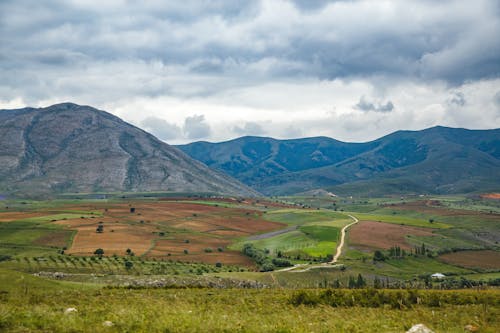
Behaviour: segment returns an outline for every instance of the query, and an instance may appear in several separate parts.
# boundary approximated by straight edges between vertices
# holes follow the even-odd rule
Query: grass
[[[356,217],[360,220],[369,220],[390,223],[412,226],[428,228],[442,229],[451,228],[451,225],[446,223],[436,222],[431,223],[427,220],[413,218],[405,216],[397,215],[380,215],[376,214],[356,213],[355,212],[351,214]]]
[[[270,211],[263,217],[269,221],[285,223],[291,225],[302,225],[306,223],[313,222],[330,222],[333,220],[344,220],[349,218],[345,215],[340,213],[324,210],[314,210],[292,209],[282,209],[278,210]]]
[[[251,243],[258,248],[263,249],[268,249],[272,255],[276,255],[278,251],[282,253],[286,256],[294,257],[301,256],[311,257],[315,258],[326,257],[334,253],[339,236],[340,229],[331,225],[338,225],[342,226],[346,224],[345,216],[340,214],[325,214],[314,211],[306,211],[288,210],[284,213],[281,209],[278,213],[272,213],[267,215],[278,215],[273,217],[275,222],[288,220],[289,216],[293,217],[294,223],[299,223],[297,219],[300,218],[304,221],[297,230],[293,230],[273,237],[252,241],[248,241],[244,240],[232,246],[231,249],[241,249],[244,243]],[[331,218],[334,216],[341,217],[343,220],[326,220],[327,217]]]
[[[423,323],[437,332],[463,332],[464,325],[473,324],[480,327],[482,332],[496,332],[499,326],[500,310],[498,306],[471,305],[434,307],[415,305],[402,310],[388,307],[370,308],[356,306],[338,307],[334,309],[328,305],[294,305],[293,300],[298,291],[274,289],[259,290],[231,289],[227,290],[213,289],[108,289],[89,284],[80,284],[49,281],[10,271],[0,270],[0,327],[3,332],[79,332],[83,331],[102,332],[331,332],[404,332],[416,323]],[[64,311],[71,306],[78,311],[65,316]],[[108,327],[103,325],[104,321],[111,321],[114,326]],[[320,293],[311,289],[305,293]]]
[[[429,258],[425,256],[421,256],[417,257],[406,257],[403,259],[392,259],[381,262],[373,263],[370,256],[367,260],[354,260],[352,259],[344,261],[346,265],[354,269],[362,271],[368,274],[387,276],[403,280],[408,280],[419,276],[428,275],[439,272],[448,275],[460,275],[473,273],[475,271],[458,267],[441,262],[433,258]]]

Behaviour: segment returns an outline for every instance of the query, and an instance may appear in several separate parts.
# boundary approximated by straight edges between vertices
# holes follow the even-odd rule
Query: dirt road
[[[359,222],[359,220],[355,217],[351,215],[348,215],[348,216],[355,221],[343,227],[341,231],[341,240],[337,248],[336,253],[333,258],[331,262],[332,264],[335,263],[336,263],[342,252],[342,249],[344,245],[346,232],[347,228]]]

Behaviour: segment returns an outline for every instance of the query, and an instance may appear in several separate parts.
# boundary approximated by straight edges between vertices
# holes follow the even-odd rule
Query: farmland
[[[0,326],[6,331],[68,330],[119,331],[205,331],[280,331],[301,332],[331,330],[358,332],[383,331],[400,332],[421,321],[437,331],[460,332],[467,323],[481,327],[481,332],[495,332],[498,327],[498,303],[438,306],[412,305],[403,310],[389,307],[363,307],[353,304],[333,308],[315,297],[331,287],[345,295],[360,275],[363,287],[390,289],[408,288],[429,289],[493,288],[500,277],[498,238],[498,215],[488,210],[489,200],[454,208],[461,201],[443,198],[404,201],[384,198],[370,200],[310,198],[292,198],[258,199],[155,197],[136,196],[122,198],[118,196],[105,199],[80,199],[64,198],[52,201],[4,201],[0,207],[0,280],[20,282],[0,284],[0,297],[7,302],[0,304]],[[361,220],[348,229],[345,247],[337,265],[329,264],[339,241],[341,227],[353,222],[349,214]],[[244,254],[241,250],[250,244],[261,261]],[[312,299],[309,305],[295,302],[297,293],[308,287],[301,299]],[[435,272],[445,273],[446,278],[440,282],[427,279]],[[488,289],[482,292],[491,299],[499,299],[498,291]],[[66,307],[77,307],[78,314],[66,316],[62,313]],[[113,327],[102,326],[105,319],[114,322]],[[294,266],[281,269],[284,262]],[[460,299],[460,290],[452,299]],[[95,254],[96,249],[102,249],[103,254]],[[375,251],[383,256],[376,260]],[[270,263],[277,265],[268,272]],[[436,317],[447,313],[446,319]]]

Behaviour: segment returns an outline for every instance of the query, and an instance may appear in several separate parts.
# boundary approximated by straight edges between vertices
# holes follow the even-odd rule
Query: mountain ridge
[[[176,148],[167,144],[141,129],[132,125],[109,113],[89,106],[83,106],[72,103],[62,103],[43,108],[26,108],[0,111],[0,191],[11,194],[38,195],[49,193],[114,191],[161,191],[206,192],[220,193],[233,195],[254,196],[258,193],[221,172],[211,170],[201,162],[194,160]]]
[[[177,146],[193,157],[199,159],[211,167],[224,171],[261,192],[269,195],[298,193],[319,188],[340,193],[365,192],[375,195],[386,194],[387,190],[399,193],[448,193],[471,192],[483,189],[498,189],[500,178],[500,129],[476,130],[437,126],[418,131],[402,130],[391,133],[375,140],[361,143],[349,143],[325,137],[280,140],[271,138],[244,137],[218,143],[194,143]],[[273,143],[272,155],[260,156],[254,148],[264,143]],[[247,151],[253,152],[253,158],[258,161],[257,165],[249,166],[245,163],[249,158]],[[379,190],[368,189],[376,184]],[[285,154],[287,158],[277,158],[281,154]],[[203,155],[198,152],[202,145]],[[232,151],[233,155],[228,155],[227,151]]]

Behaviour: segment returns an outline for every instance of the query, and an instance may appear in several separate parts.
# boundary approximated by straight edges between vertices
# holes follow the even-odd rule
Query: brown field
[[[379,249],[387,249],[393,246],[399,246],[403,249],[409,250],[412,246],[407,242],[406,237],[408,235],[429,236],[433,236],[433,233],[426,228],[423,228],[371,221],[361,221],[350,228],[348,233],[349,235],[349,244],[353,247],[366,250]]]
[[[479,251],[463,251],[446,254],[440,256],[439,259],[447,263],[468,268],[498,269],[500,269],[500,252],[489,250],[481,250]]]
[[[49,214],[44,213],[24,212],[15,211],[13,212],[0,212],[0,222],[9,222],[30,218],[35,217],[39,217],[44,216]]]
[[[482,194],[480,197],[488,199],[491,199],[500,200],[500,193],[488,193],[486,194]]]
[[[240,253],[226,250],[227,246],[234,240],[239,237],[265,232],[282,228],[283,224],[264,220],[260,211],[248,209],[219,207],[181,201],[162,200],[122,203],[106,203],[74,205],[60,208],[66,210],[99,212],[102,216],[96,216],[62,220],[52,222],[71,230],[77,231],[70,248],[65,253],[77,255],[91,255],[98,248],[102,248],[106,255],[124,255],[128,247],[137,255],[183,261],[251,265],[251,261]],[[37,240],[46,244],[59,244],[54,246],[64,246],[61,239],[57,242],[53,239],[61,236],[50,236],[46,239]],[[98,234],[96,230],[99,224],[103,225],[104,232]],[[57,213],[47,211],[36,216],[41,216]],[[221,252],[217,251],[219,247],[225,250]],[[205,252],[209,248],[214,252]],[[136,210],[131,212],[132,206]],[[186,248],[188,254],[183,253]],[[184,242],[188,239],[189,243]]]

